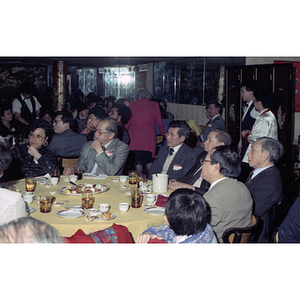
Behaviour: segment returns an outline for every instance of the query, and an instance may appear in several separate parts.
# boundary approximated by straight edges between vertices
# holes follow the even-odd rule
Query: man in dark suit
[[[254,168],[253,175],[251,171],[249,178],[246,180],[245,184],[248,188],[254,200],[254,211],[262,219],[262,230],[258,238],[258,242],[268,242],[269,216],[269,211],[275,204],[279,204],[283,200],[282,183],[280,172],[275,165],[283,154],[283,145],[278,141],[268,137],[263,137],[254,142],[248,155],[249,165]]]
[[[208,122],[206,126],[201,133],[199,139],[200,137],[199,147],[203,149],[204,149],[204,143],[207,139],[209,132],[215,129],[225,130],[225,123],[222,117],[221,117],[223,110],[223,108],[221,104],[217,102],[211,102],[208,106],[207,110],[209,118],[211,118],[209,122]]]
[[[53,122],[53,129],[55,133],[53,136],[51,141],[49,145],[49,149],[57,156],[78,156],[83,145],[87,140],[86,136],[75,132],[70,128],[74,121],[73,117],[71,113],[67,111],[58,111],[55,115]]]
[[[205,180],[201,176],[202,162],[205,158],[208,151],[212,150],[214,147],[222,145],[231,146],[231,137],[226,131],[222,131],[218,129],[213,129],[208,135],[207,139],[204,144],[205,151],[201,152],[192,168],[187,172],[187,174],[177,179],[173,179],[169,181],[168,189],[173,190],[180,188],[187,188],[192,189],[199,193],[203,195],[209,188],[210,184]]]
[[[152,174],[158,173],[167,174],[169,175],[169,179],[175,179],[180,177],[186,174],[196,161],[197,155],[189,146],[184,143],[185,139],[189,137],[190,132],[190,128],[188,124],[184,121],[170,121],[168,132],[164,135],[166,135],[167,145],[161,147],[156,158],[149,171],[149,179],[152,179]]]
[[[250,81],[242,83],[241,88],[241,93],[242,101],[244,101],[243,113],[241,125],[241,132],[245,130],[251,130],[254,123],[259,114],[259,112],[255,110],[254,104],[255,96],[255,91],[257,91],[259,87],[259,83],[256,81]],[[248,146],[245,140],[241,134],[238,146],[238,152],[242,160],[246,152]],[[248,163],[242,163],[242,170],[238,180],[245,181],[247,177],[251,170]]]

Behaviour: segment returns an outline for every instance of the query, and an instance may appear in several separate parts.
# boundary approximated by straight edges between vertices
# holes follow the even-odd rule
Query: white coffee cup
[[[119,209],[121,212],[125,212],[128,211],[129,207],[129,204],[127,203],[119,203]]]
[[[168,175],[166,174],[152,174],[152,178],[153,192],[158,193],[163,193],[167,192],[168,186]]]
[[[108,212],[110,207],[109,204],[101,204],[97,205],[99,206],[99,211],[103,213],[106,212]]]
[[[156,197],[156,195],[154,194],[146,194],[146,199],[149,203],[153,203],[155,201]]]
[[[70,181],[75,182],[77,181],[78,177],[77,175],[71,175],[70,176],[69,175]]]
[[[119,179],[121,183],[125,183],[127,180],[127,176],[123,175],[118,177],[120,178]]]
[[[33,202],[33,194],[32,193],[30,194],[24,194],[23,198],[26,203],[29,204]]]
[[[51,180],[51,184],[54,185],[58,184],[58,180],[60,180],[56,177],[52,177]]]

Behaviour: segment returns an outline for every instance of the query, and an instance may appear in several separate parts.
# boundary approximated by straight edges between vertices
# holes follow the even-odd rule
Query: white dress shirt
[[[164,164],[161,174],[167,174],[167,172],[171,163],[175,156],[178,151],[182,145],[181,143],[180,145],[179,145],[175,147],[171,147],[168,149],[173,148],[174,151],[172,155],[168,155]]]

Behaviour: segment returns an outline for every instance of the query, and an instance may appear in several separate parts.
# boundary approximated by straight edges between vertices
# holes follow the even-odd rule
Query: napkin
[[[169,198],[162,195],[158,195],[157,200],[155,203],[155,206],[161,207],[165,207],[166,203],[168,199]]]

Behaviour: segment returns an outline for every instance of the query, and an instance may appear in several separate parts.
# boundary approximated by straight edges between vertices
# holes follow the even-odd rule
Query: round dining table
[[[41,181],[37,181],[36,188],[34,192],[35,199],[32,203],[28,204],[28,208],[33,212],[29,213],[31,217],[45,222],[51,225],[59,231],[62,236],[69,237],[76,233],[79,228],[87,234],[107,228],[115,224],[126,226],[131,234],[134,241],[136,240],[137,236],[149,227],[157,225],[161,225],[165,224],[164,215],[154,215],[143,212],[148,203],[144,197],[141,208],[132,208],[131,206],[127,212],[120,212],[118,204],[124,202],[131,204],[131,196],[125,194],[137,185],[130,185],[126,181],[127,188],[121,187],[122,185],[118,179],[118,176],[109,176],[105,179],[89,178],[84,177],[75,184],[81,184],[85,183],[92,184],[100,184],[108,186],[109,190],[95,195],[95,199],[94,208],[98,209],[99,203],[106,203],[110,205],[110,213],[116,216],[113,220],[91,220],[85,216],[73,218],[66,218],[56,215],[60,210],[66,210],[65,206],[74,205],[81,205],[81,195],[62,194],[62,188],[72,186],[68,181],[68,176],[60,176],[60,180],[58,184],[47,187]],[[52,210],[48,213],[44,213],[40,212],[40,206],[36,199],[43,195],[56,197],[55,202],[64,202],[61,206],[52,205]],[[23,194],[26,191],[24,178],[19,180],[8,183],[12,185]],[[164,194],[170,194],[170,190]],[[41,180],[39,177],[37,180]]]

